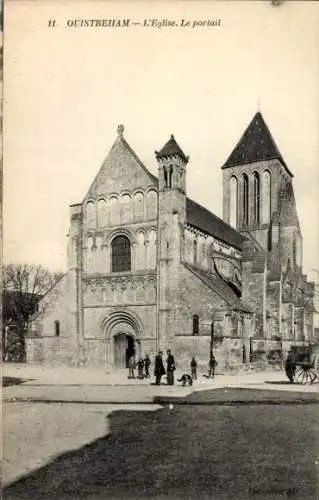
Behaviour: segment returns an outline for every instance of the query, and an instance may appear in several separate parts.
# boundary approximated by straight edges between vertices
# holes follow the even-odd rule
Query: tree
[[[2,304],[3,336],[3,354],[4,360],[9,348],[14,352],[11,357],[18,360],[25,360],[25,335],[28,329],[30,318],[37,309],[37,305],[42,296],[52,288],[63,275],[63,273],[57,272],[51,272],[47,269],[39,265],[25,264],[8,264],[3,267],[2,272],[2,283],[3,287]],[[7,334],[11,329],[11,335]]]

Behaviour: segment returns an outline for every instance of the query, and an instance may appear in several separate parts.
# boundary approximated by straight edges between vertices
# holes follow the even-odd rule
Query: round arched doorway
[[[128,367],[128,362],[131,356],[134,356],[136,360],[141,354],[141,343],[140,341],[142,328],[140,320],[134,312],[130,311],[120,311],[115,311],[102,319],[101,326],[105,333],[106,343],[106,366],[115,368],[116,369],[123,369]]]
[[[114,346],[113,353],[114,351],[114,367],[117,369],[128,368],[129,360],[131,356],[135,356],[136,352],[136,343],[132,335],[124,332],[120,332],[115,334],[113,338]]]

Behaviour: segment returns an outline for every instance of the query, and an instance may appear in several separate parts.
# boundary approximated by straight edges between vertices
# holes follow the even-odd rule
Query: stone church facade
[[[313,334],[313,306],[314,286],[302,272],[302,236],[295,203],[292,181],[293,176],[281,155],[261,114],[257,113],[223,167],[223,220],[186,196],[188,159],[173,137],[156,154],[159,177],[152,176],[123,137],[124,127],[119,125],[117,139],[82,202],[70,207],[70,228],[68,238],[68,263],[66,275],[41,300],[38,311],[33,318],[27,340],[27,358],[29,362],[57,363],[75,366],[94,366],[109,370],[125,367],[130,354],[140,357],[148,353],[152,358],[158,350],[172,349],[179,367],[188,368],[191,356],[196,356],[199,364],[206,367],[212,348],[222,370],[238,367],[249,361],[254,351],[265,357],[270,350],[287,350],[291,344],[311,341]]]

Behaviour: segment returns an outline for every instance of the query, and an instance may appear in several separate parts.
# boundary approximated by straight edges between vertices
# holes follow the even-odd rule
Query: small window
[[[199,316],[197,315],[193,315],[193,335],[198,335],[199,333]]]
[[[170,188],[174,187],[172,185],[173,167],[172,164],[171,166],[170,164],[169,171],[169,186]]]
[[[60,324],[59,320],[55,320],[54,324],[55,326],[55,336],[60,336]]]

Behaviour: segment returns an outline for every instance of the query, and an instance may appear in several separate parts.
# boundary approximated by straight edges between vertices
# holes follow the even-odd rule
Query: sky
[[[222,166],[257,110],[261,111],[288,166],[294,175],[294,189],[304,240],[304,271],[319,281],[319,274],[312,271],[319,268],[319,45],[319,6],[317,2],[286,2],[275,8],[270,2],[180,1],[169,2],[53,1],[34,2],[12,0],[6,3],[4,41],[4,261],[42,264],[52,270],[66,270],[66,251],[70,204],[81,202],[116,138],[117,124],[125,124],[124,136],[148,169],[156,175],[157,168],[154,151],[162,147],[172,133],[190,160],[187,169],[187,195],[222,217]],[[67,27],[76,19],[130,19],[130,27]],[[144,19],[176,21],[176,27],[143,27]],[[194,22],[220,20],[220,26],[193,26]],[[180,26],[182,18],[191,22],[189,26]],[[55,27],[48,28],[49,19],[57,21]]]

